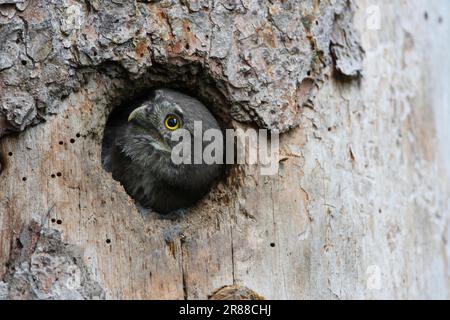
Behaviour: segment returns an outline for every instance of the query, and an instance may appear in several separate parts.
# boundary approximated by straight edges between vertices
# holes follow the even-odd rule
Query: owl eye
[[[175,130],[179,128],[180,126],[180,120],[178,116],[171,114],[170,114],[166,116],[164,123],[166,128],[170,130]]]

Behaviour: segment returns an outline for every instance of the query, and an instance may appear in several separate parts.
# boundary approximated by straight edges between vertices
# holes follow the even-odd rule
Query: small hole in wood
[[[9,151],[8,156],[12,156],[13,154],[14,153],[10,152]]]
[[[16,244],[17,248],[22,249],[23,247],[23,245],[20,239],[18,238],[16,238]]]
[[[57,176],[55,174],[51,174],[51,178],[55,178]]]
[[[56,221],[55,217],[54,219],[53,217],[51,220],[52,223],[55,223]]]
[[[106,243],[109,244],[111,243],[111,240],[110,239],[106,239]]]
[[[24,181],[27,181],[27,177],[23,177],[22,180],[22,181],[26,182]]]
[[[63,176],[62,175],[62,173],[61,172],[57,172],[56,176],[57,175],[59,177]]]
[[[27,61],[26,60],[22,60],[21,63],[21,64],[25,66],[26,64],[27,66]]]
[[[59,145],[63,145],[65,143],[63,141],[59,141]]]
[[[79,134],[78,132],[76,135],[77,138],[80,138],[81,136],[80,132]]]
[[[59,219],[55,222],[59,225],[63,224],[62,223],[62,220]]]
[[[190,49],[190,47],[189,43],[186,43],[185,45],[185,49],[188,50]]]
[[[75,143],[75,139],[71,138],[73,139],[70,139],[70,143],[73,143],[71,144]]]
[[[273,243],[270,243],[270,247],[275,247],[275,243],[271,242]]]

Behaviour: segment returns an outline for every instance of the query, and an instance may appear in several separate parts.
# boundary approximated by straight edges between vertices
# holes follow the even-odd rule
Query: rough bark
[[[370,1],[304,1],[133,1],[0,0],[0,135],[12,133],[1,140],[3,170],[0,177],[0,298],[121,298],[196,299],[207,298],[225,285],[241,285],[266,298],[450,298],[449,244],[450,192],[448,182],[450,163],[448,124],[450,101],[444,90],[450,81],[447,38],[450,31],[450,5],[441,1],[377,1],[382,17],[379,31],[368,28]],[[232,168],[227,178],[184,217],[165,219],[155,215],[142,217],[123,188],[102,169],[100,155],[103,129],[109,112],[136,95],[162,85],[182,89],[205,101],[218,118],[229,127],[255,126],[281,130],[280,170],[276,176],[262,177],[257,167],[244,165]],[[377,284],[370,282],[380,272]]]

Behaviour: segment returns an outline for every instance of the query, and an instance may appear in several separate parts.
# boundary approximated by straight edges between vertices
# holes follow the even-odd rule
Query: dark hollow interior
[[[119,88],[120,97],[111,102],[109,115],[105,125],[104,133],[108,132],[108,128],[114,127],[115,122],[128,118],[130,107],[134,106],[138,106],[145,100],[150,98],[155,89],[166,88],[181,92],[194,98],[203,103],[216,119],[222,130],[231,127],[231,118],[228,113],[227,101],[212,79],[195,66],[179,67],[174,69],[154,66],[144,78],[131,81],[126,81],[127,85],[123,88]],[[214,189],[220,181],[225,182],[227,177],[231,171],[232,165],[224,165],[221,176],[210,188]],[[102,163],[106,171],[110,172],[110,168],[105,165],[105,158],[109,156],[107,153],[110,149],[105,147],[107,139],[103,135],[102,142]],[[196,205],[196,203],[192,203],[192,205],[188,208],[180,208],[180,212],[186,213],[186,209]],[[224,149],[224,158],[225,156],[225,147]]]

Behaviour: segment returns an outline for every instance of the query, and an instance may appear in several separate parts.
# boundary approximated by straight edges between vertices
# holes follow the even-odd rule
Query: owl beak
[[[165,152],[169,152],[170,154],[171,150],[170,147],[162,140],[157,131],[151,124],[147,124],[149,125],[145,125],[149,138],[152,140],[150,143],[155,149]],[[135,119],[139,119],[139,117],[141,117],[145,111],[147,107],[146,105],[139,107],[135,109],[129,114],[128,121],[129,122]]]
[[[164,152],[171,153],[172,150],[168,147],[165,143],[157,141],[153,141],[155,142],[151,142],[151,145],[156,149]]]
[[[136,118],[139,114],[139,113],[143,112],[146,107],[147,106],[142,106],[137,108],[131,112],[128,118],[128,122],[129,122]]]

